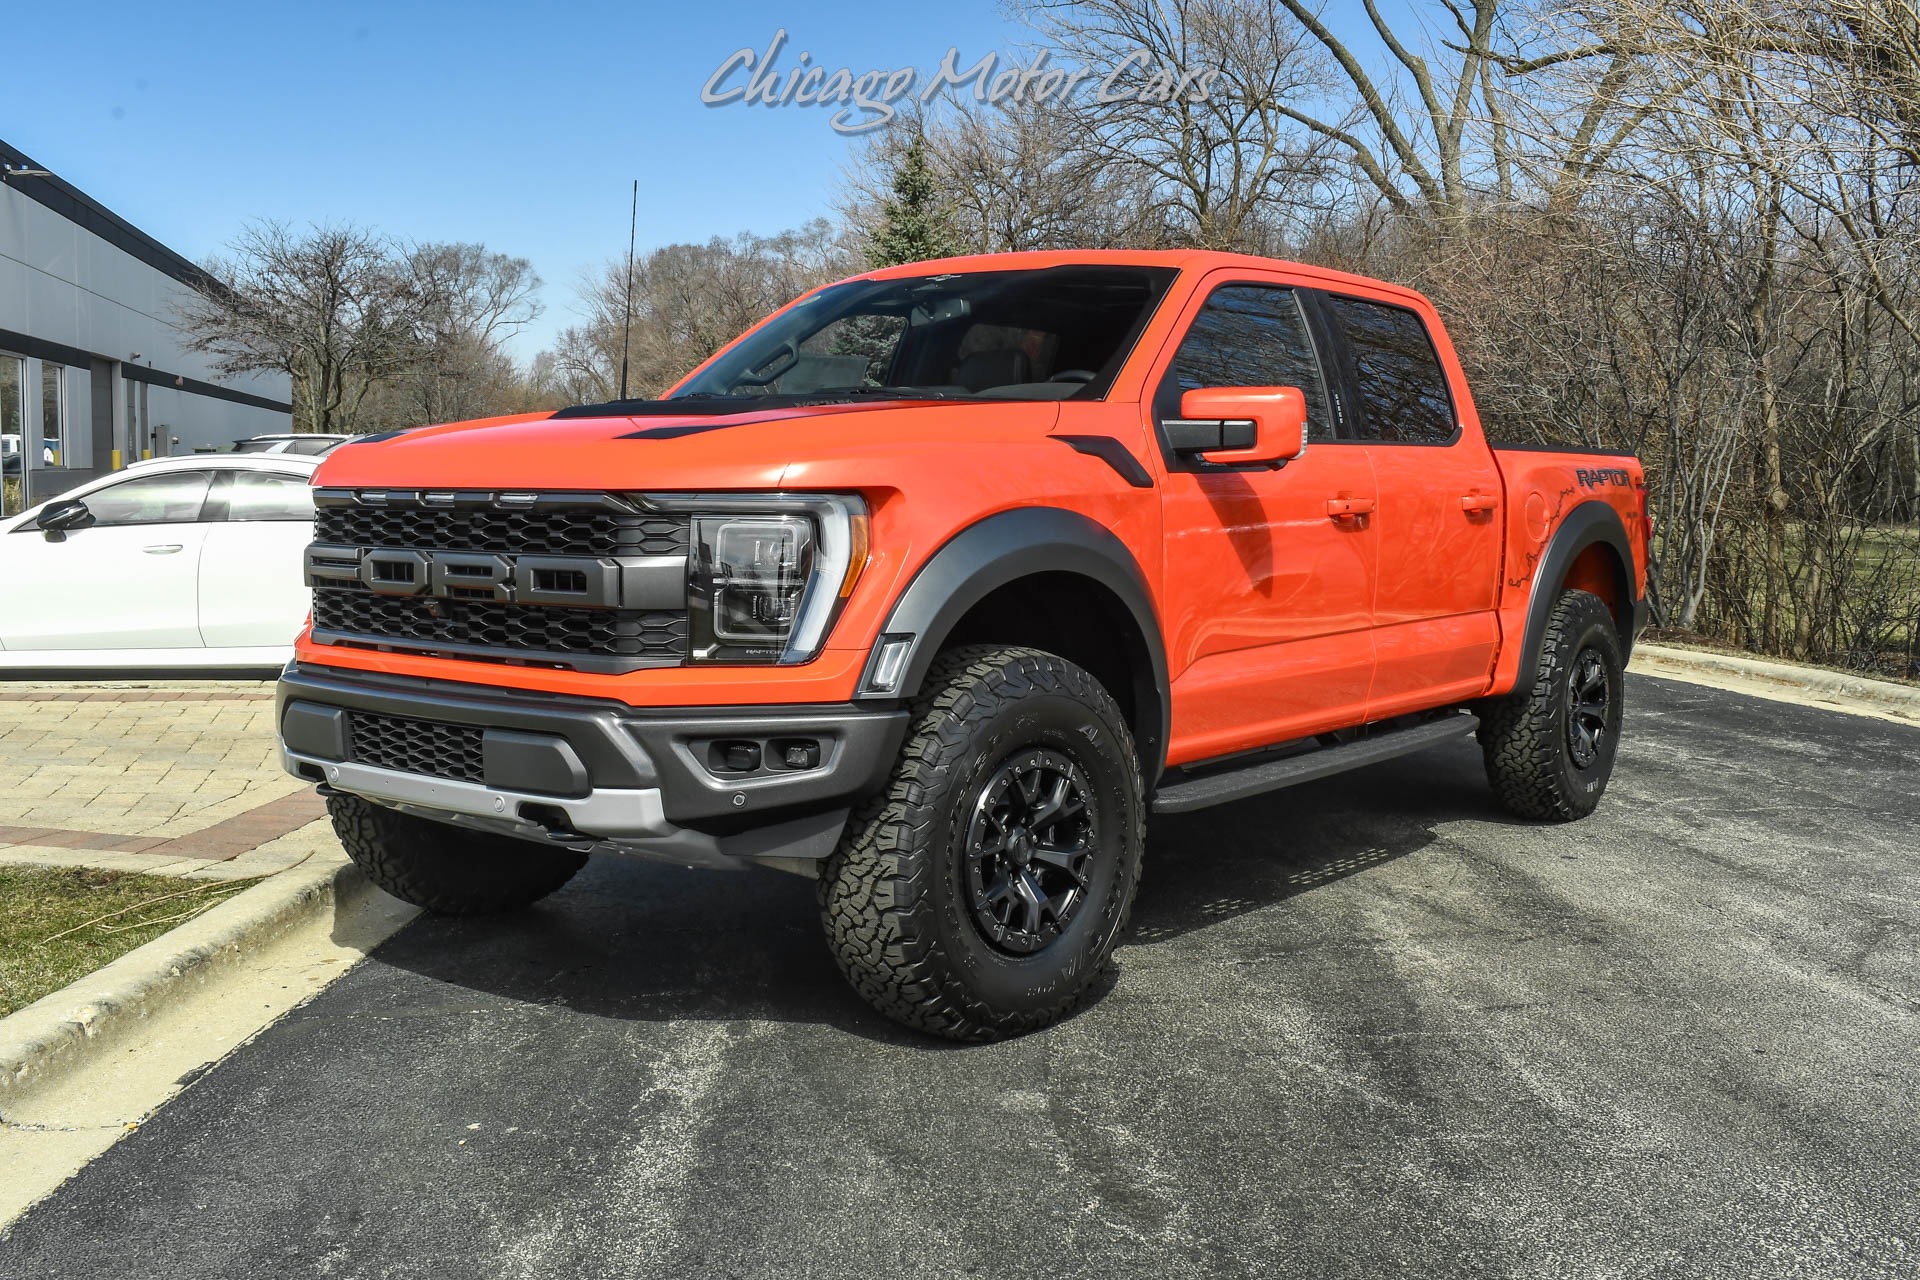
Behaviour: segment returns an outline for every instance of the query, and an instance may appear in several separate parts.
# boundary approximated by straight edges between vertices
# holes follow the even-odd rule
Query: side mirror
[[[1251,464],[1282,464],[1302,455],[1305,448],[1306,406],[1303,392],[1297,387],[1226,387],[1193,389],[1182,394],[1180,419],[1162,424],[1175,454],[1200,457],[1205,462],[1224,465]]]
[[[37,519],[36,524],[48,541],[62,541],[68,531],[82,527],[92,522],[94,517],[83,500],[69,499],[50,504]]]

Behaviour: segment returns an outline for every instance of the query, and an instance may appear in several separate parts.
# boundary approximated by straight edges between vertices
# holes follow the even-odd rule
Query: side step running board
[[[1401,728],[1377,728],[1368,736],[1280,757],[1263,756],[1239,767],[1230,767],[1160,785],[1151,806],[1156,813],[1179,813],[1228,802],[1326,777],[1463,738],[1477,730],[1478,716],[1456,712],[1441,719],[1420,722]]]

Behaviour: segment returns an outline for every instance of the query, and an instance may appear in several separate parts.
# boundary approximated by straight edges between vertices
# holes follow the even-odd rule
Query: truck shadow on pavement
[[[869,1038],[917,1049],[961,1048],[898,1028],[869,1010],[844,983],[820,937],[812,883],[781,873],[703,871],[597,857],[565,890],[525,914],[487,919],[422,918],[377,949],[371,963],[411,972],[495,1000],[626,1021],[741,1020],[824,1024]],[[1434,750],[1328,780],[1197,814],[1154,820],[1149,829],[1146,872],[1130,931],[1102,982],[1110,988],[1131,946],[1159,945],[1419,851],[1437,839],[1437,824],[1453,820],[1510,823],[1488,792],[1476,750]],[[1082,1009],[1098,1008],[1101,991]]]
[[[1152,944],[1173,940],[1198,929],[1274,905],[1318,887],[1416,853],[1436,840],[1439,824],[1461,820],[1508,826],[1518,822],[1500,807],[1489,789],[1477,747],[1452,745],[1221,807],[1153,819],[1149,827],[1147,861],[1128,942]]]

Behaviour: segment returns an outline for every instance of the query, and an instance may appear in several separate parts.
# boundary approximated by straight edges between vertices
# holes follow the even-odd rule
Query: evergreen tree
[[[928,158],[924,136],[913,137],[894,172],[891,184],[893,195],[881,205],[879,224],[872,232],[866,254],[870,267],[877,268],[954,255],[962,250],[951,208],[938,192],[937,177]]]

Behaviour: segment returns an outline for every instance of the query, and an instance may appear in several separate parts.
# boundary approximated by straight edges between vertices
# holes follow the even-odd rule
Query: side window
[[[1424,324],[1414,311],[1381,303],[1330,295],[1327,305],[1352,358],[1361,420],[1356,425],[1358,438],[1372,442],[1448,445],[1456,435],[1456,421],[1448,383]]]
[[[311,488],[305,477],[280,473],[240,471],[234,473],[231,485],[226,492],[227,520],[231,522],[266,521],[310,521],[314,519],[315,509]]]
[[[1305,319],[1292,288],[1230,284],[1215,289],[1191,324],[1156,393],[1154,405],[1157,419],[1178,418],[1183,392],[1204,387],[1263,386],[1298,386],[1306,399],[1308,438],[1331,437],[1332,425],[1321,369]]]
[[[83,501],[94,518],[94,527],[193,522],[198,520],[209,488],[211,473],[204,471],[176,471],[130,479],[84,495]]]

